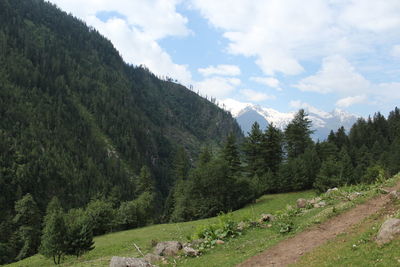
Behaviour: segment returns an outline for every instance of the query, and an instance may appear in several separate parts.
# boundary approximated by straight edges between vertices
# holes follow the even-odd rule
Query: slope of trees
[[[57,197],[65,211],[82,208],[86,211],[86,206],[106,212],[106,205],[94,205],[95,201],[103,201],[116,210],[122,205],[137,213],[137,220],[132,217],[125,222],[125,227],[143,225],[149,222],[157,222],[163,212],[149,212],[154,208],[161,210],[175,180],[171,170],[174,155],[179,145],[183,146],[190,159],[194,158],[203,143],[220,144],[229,132],[233,132],[238,138],[242,138],[241,130],[229,113],[177,83],[160,79],[143,66],[132,66],[125,63],[109,41],[84,23],[42,0],[0,0],[0,219],[0,263],[16,260],[33,254],[38,251],[42,225],[47,205],[53,197]],[[37,206],[39,228],[15,218],[20,210],[15,204],[28,198],[32,200],[25,202]],[[153,185],[150,192],[144,190],[140,180],[142,166],[147,166],[146,178],[151,177]],[[113,229],[114,221],[100,228],[94,228],[95,234]]]

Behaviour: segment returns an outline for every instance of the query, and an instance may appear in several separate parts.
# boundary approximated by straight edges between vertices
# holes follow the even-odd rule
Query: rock
[[[307,204],[307,200],[302,198],[301,198],[297,200],[296,203],[298,208],[305,208]]]
[[[215,244],[216,242],[216,244],[221,245],[225,243],[223,240],[216,240]]]
[[[200,253],[198,250],[197,250],[190,247],[188,247],[184,246],[183,249],[183,253],[184,251],[185,255],[193,257],[195,257],[201,254]]]
[[[133,258],[121,257],[113,256],[110,262],[110,267],[156,267],[145,260],[138,258]]]
[[[400,198],[400,193],[396,191],[391,191],[389,194],[389,198],[392,200],[396,200]]]
[[[321,201],[317,203],[320,207],[325,207],[326,206],[326,202],[325,201]]]
[[[382,225],[377,235],[376,242],[380,245],[382,245],[388,243],[398,235],[400,234],[400,219],[393,218],[386,220]]]
[[[388,190],[383,188],[379,188],[380,193],[384,194],[388,194],[391,192]]]
[[[244,222],[242,221],[238,223],[237,227],[236,227],[238,231],[243,231],[246,227],[247,229],[247,224]]]
[[[156,246],[154,250],[154,254],[162,256],[174,256],[182,249],[182,245],[180,242],[176,241],[166,241],[164,242],[159,242]]]
[[[321,201],[323,199],[321,197],[317,197],[317,198],[312,199],[307,202],[312,205],[313,205]]]
[[[348,199],[351,201],[355,199],[361,195],[362,194],[358,192],[354,192],[348,195]]]
[[[144,256],[144,260],[153,264],[159,262],[161,262],[163,260],[163,256],[162,258],[161,256],[150,253],[149,253]]]
[[[204,239],[194,239],[196,240],[192,240],[190,243],[190,247],[197,247],[201,245],[204,241]]]
[[[271,222],[275,220],[276,219],[274,215],[270,214],[262,214],[260,220],[260,222]]]
[[[334,192],[340,190],[336,187],[330,189],[328,189],[326,193],[328,194],[332,192]]]
[[[312,206],[315,208],[320,208],[321,206],[317,203]]]

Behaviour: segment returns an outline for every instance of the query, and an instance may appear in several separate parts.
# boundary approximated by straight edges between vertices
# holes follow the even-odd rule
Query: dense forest
[[[95,209],[104,201],[114,209],[129,201],[149,202],[161,212],[141,216],[140,225],[161,220],[164,199],[168,196],[174,181],[171,168],[179,144],[183,147],[192,162],[198,153],[202,144],[219,145],[231,131],[239,138],[243,137],[240,128],[229,113],[184,87],[170,80],[159,79],[143,66],[134,66],[126,64],[111,43],[95,30],[43,0],[0,0],[0,208],[0,262],[6,262],[28,256],[37,251],[40,242],[39,237],[47,206],[53,198],[57,197],[64,211],[86,207]],[[20,210],[22,215],[30,204],[37,213],[32,219],[18,217]],[[143,176],[150,179],[153,185],[150,189],[140,184]],[[93,229],[96,235],[103,230]],[[152,192],[146,194],[143,188]]]
[[[244,206],[265,193],[270,193],[312,189],[323,192],[329,188],[346,184],[369,183],[385,178],[400,171],[400,111],[397,107],[386,117],[378,113],[367,119],[359,119],[347,134],[343,127],[331,132],[326,141],[315,142],[311,139],[312,123],[301,109],[283,131],[271,124],[262,130],[256,122],[246,138],[229,113],[184,87],[171,81],[159,79],[143,66],[132,66],[125,63],[109,41],[82,22],[42,0],[0,0],[0,260],[0,264],[19,260],[39,252],[59,263],[64,255],[79,256],[93,248],[92,236],[161,222],[190,220],[208,217]]]

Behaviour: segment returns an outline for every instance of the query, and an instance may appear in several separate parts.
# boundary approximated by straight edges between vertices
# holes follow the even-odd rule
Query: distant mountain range
[[[236,118],[244,133],[247,134],[251,129],[252,124],[257,121],[260,125],[261,129],[265,129],[269,123],[272,123],[279,128],[283,130],[293,118],[296,112],[296,111],[287,113],[281,112],[271,108],[262,107],[262,106],[249,103],[245,103],[233,100],[232,98],[222,101],[223,108],[231,112],[232,116]],[[331,130],[336,131],[339,127],[344,126],[346,130],[349,130],[359,117],[339,109],[336,109],[330,112],[321,111],[314,108],[304,108],[309,115],[308,117],[312,122],[312,129],[315,130],[313,137],[316,140],[325,140]]]

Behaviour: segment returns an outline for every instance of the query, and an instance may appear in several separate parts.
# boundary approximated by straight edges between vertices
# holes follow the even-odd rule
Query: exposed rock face
[[[110,262],[110,267],[156,267],[145,260],[138,258],[133,258],[121,257],[113,256]]]
[[[182,249],[182,245],[180,242],[176,241],[164,241],[166,242],[162,242],[158,243],[154,250],[154,254],[162,256],[174,256]]]
[[[305,208],[307,204],[307,200],[302,198],[301,198],[297,200],[296,203],[298,208]]]
[[[382,224],[382,225],[377,236],[376,241],[379,245],[382,245],[388,243],[400,234],[400,219],[392,218],[387,220]]]

